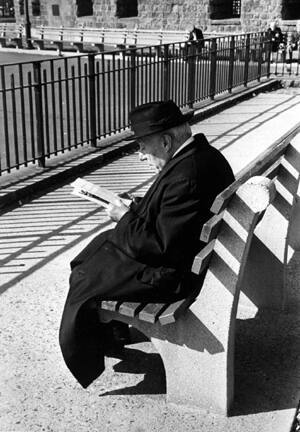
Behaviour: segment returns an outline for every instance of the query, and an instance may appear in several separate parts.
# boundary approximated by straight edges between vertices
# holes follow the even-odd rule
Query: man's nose
[[[140,161],[144,161],[148,159],[147,158],[146,155],[141,152],[139,152],[139,159]]]

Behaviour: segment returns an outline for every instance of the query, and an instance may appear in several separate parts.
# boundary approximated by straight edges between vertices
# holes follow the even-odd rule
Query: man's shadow
[[[136,344],[150,341],[145,335],[134,328],[131,328],[131,335],[132,343],[130,347],[125,347],[124,351],[124,355],[120,362],[113,366],[114,372],[133,374],[144,374],[144,379],[136,385],[106,392],[101,394],[101,396],[115,395],[154,394],[166,394],[166,383],[164,366],[160,356],[158,353],[147,353],[133,347]]]

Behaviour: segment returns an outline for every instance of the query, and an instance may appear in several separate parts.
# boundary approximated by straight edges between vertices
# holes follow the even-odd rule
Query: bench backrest
[[[90,43],[104,43],[105,35],[105,31],[102,27],[102,29],[96,29],[84,28],[83,35],[83,42]]]
[[[17,25],[12,25],[5,23],[4,23],[0,25],[0,35],[1,37],[12,38],[21,38],[22,36],[25,32],[24,27],[21,25],[15,26]]]
[[[42,39],[48,40],[51,41],[61,41],[63,37],[63,33],[64,31],[63,27],[58,28],[50,27],[40,27],[37,32],[32,32],[32,36]],[[79,31],[77,28],[77,33],[78,35]]]
[[[277,310],[292,308],[297,300],[295,287],[299,281],[296,270],[297,264],[295,245],[297,241],[293,227],[298,224],[299,232],[299,220],[295,219],[295,211],[297,211],[300,193],[300,124],[278,144],[266,158],[264,163],[256,167],[259,171],[263,170],[267,176],[274,179],[276,190],[275,199],[269,207],[262,222],[255,231],[252,246],[250,252],[248,264],[245,271],[244,286],[244,293],[240,302],[244,309],[255,311],[267,308]],[[264,290],[257,282],[263,273]],[[265,171],[266,163],[269,165]]]

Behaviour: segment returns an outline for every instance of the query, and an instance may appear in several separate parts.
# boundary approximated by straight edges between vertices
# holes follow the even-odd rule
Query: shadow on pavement
[[[235,394],[234,403],[230,413],[231,417],[295,408],[299,397],[300,379],[299,371],[300,341],[300,318],[292,314],[276,312],[259,313],[254,319],[237,320],[236,333],[235,376]],[[159,354],[152,352],[148,353],[131,347],[126,349],[124,359],[113,367],[116,373],[144,374],[144,380],[133,386],[118,389],[101,394],[101,397],[112,395],[128,395],[141,394],[146,395],[166,393],[166,385],[164,367]],[[142,336],[138,336],[137,342],[145,340]]]

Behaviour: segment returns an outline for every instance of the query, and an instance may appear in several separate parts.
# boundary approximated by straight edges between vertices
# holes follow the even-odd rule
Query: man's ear
[[[162,143],[166,152],[169,153],[172,151],[173,147],[173,143],[172,136],[169,134],[163,134],[162,137]]]

